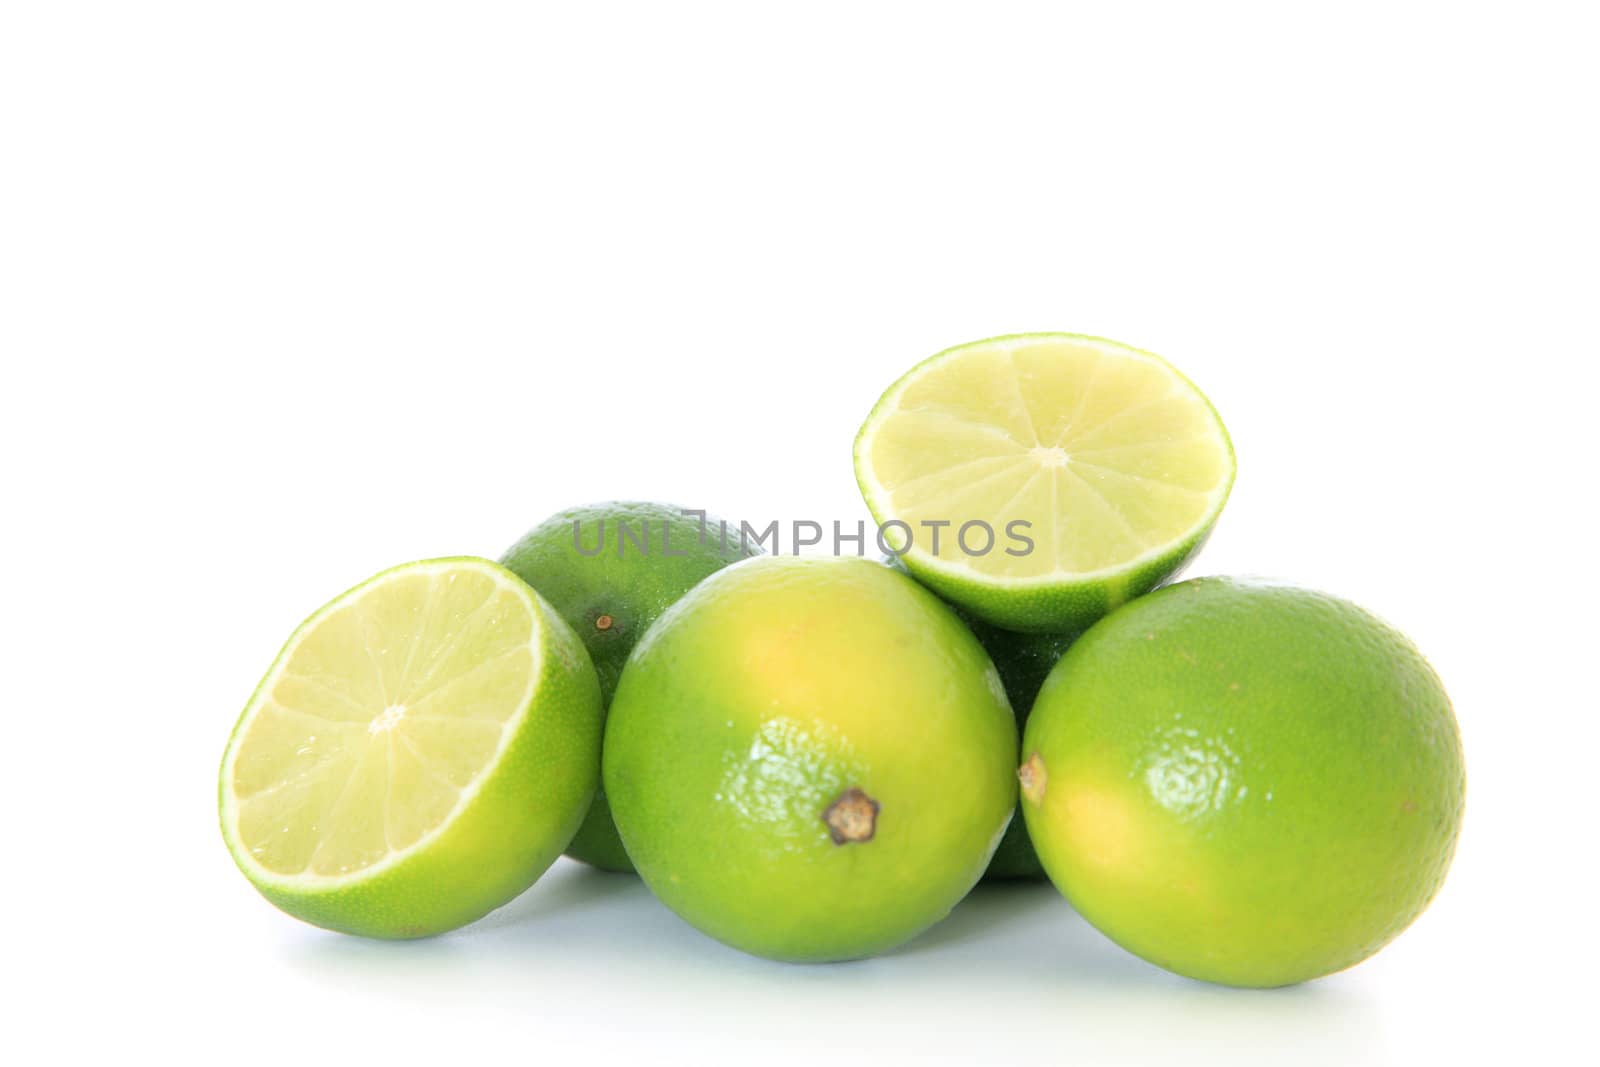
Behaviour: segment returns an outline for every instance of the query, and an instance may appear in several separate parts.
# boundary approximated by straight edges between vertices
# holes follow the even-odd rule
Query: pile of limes
[[[241,715],[222,761],[222,832],[241,871],[280,909],[326,928],[389,939],[435,935],[476,919],[521,893],[563,852],[604,869],[638,872],[663,903],[710,936],[755,954],[790,961],[835,961],[886,952],[942,919],[982,877],[1049,877],[1089,921],[1130,951],[1180,974],[1240,986],[1275,986],[1327,975],[1375,953],[1420,914],[1444,880],[1460,825],[1465,782],[1458,731],[1441,682],[1407,639],[1349,602],[1288,586],[1212,577],[1164,585],[1200,548],[1224,506],[1235,476],[1232,446],[1218,415],[1195,386],[1160,358],[1101,339],[1034,333],[957,346],[918,365],[883,393],[855,440],[856,476],[889,559],[759,554],[741,524],[658,504],[611,504],[556,513],[494,562],[467,557],[412,563],[383,572],[320,608],[290,637]]]

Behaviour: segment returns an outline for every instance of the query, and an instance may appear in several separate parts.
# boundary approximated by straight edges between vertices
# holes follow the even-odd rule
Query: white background
[[[145,1050],[179,1062],[825,1062],[1419,1063],[1500,1051],[1569,1061],[1593,1055],[1595,675],[1594,368],[1600,353],[1596,34],[1583,4],[1094,5],[692,4],[8,4],[0,18],[0,348],[5,536],[7,1048],[26,1061]],[[906,950],[863,964],[802,968],[750,959],[695,934],[633,882],[561,863],[527,895],[476,926],[423,944],[373,944],[316,931],[274,912],[234,870],[214,825],[215,767],[236,714],[291,626],[333,593],[393,562],[448,553],[495,554],[555,508],[599,499],[650,497],[757,519],[864,518],[850,472],[850,438],[880,390],[912,363],[950,344],[1040,328],[1101,333],[1169,356],[1208,392],[1232,430],[1241,468],[1233,499],[1195,573],[1271,574],[1353,597],[1409,631],[1437,666],[1456,700],[1470,767],[1468,815],[1455,869],[1432,910],[1380,957],[1329,980],[1271,994],[1229,991],[1167,976],[1110,946],[1046,886],[982,891]]]

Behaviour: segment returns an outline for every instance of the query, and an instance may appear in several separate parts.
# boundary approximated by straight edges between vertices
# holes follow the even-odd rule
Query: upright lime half
[[[485,559],[459,558],[412,563],[382,573],[323,606],[295,631],[246,706],[224,754],[220,784],[221,831],[237,865],[262,894],[287,913],[325,928],[376,937],[399,938],[433,935],[477,919],[523,891],[553,862],[576,830],[598,785],[601,720],[599,684],[587,655],[571,628],[516,575]]]
[[[914,368],[886,391],[862,427],[855,442],[855,469],[868,507],[914,576],[984,621],[1020,631],[1058,632],[1084,626],[1174,574],[1202,545],[1226,502],[1236,472],[1231,443],[1216,410],[1190,381],[1158,356],[1109,341],[1074,334],[1040,333],[995,338],[948,349]]]

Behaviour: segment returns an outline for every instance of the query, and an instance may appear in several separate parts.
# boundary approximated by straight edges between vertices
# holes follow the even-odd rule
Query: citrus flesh
[[[1051,878],[1086,919],[1127,950],[1179,974],[1229,985],[1267,987],[1305,981],[1349,967],[1376,952],[1415,920],[1438,890],[1452,857],[1465,799],[1460,739],[1449,700],[1430,666],[1404,637],[1355,605],[1316,592],[1262,583],[1207,577],[1171,585],[1121,609],[1091,628],[1066,654],[1047,680],[1033,708],[1023,742],[1022,807],[1034,844]]]
[[[582,639],[598,674],[603,704],[609,704],[628,654],[651,623],[696,583],[728,564],[760,552],[741,542],[739,525],[665,504],[645,502],[612,502],[564,510],[534,527],[504,554],[500,562],[539,592]],[[602,788],[566,850],[567,855],[603,869],[625,872],[634,870],[617,832]]]
[[[633,651],[611,706],[604,749],[604,782],[621,836],[641,876],[664,903],[700,930],[747,953],[794,962],[860,958],[891,949],[944,917],[980,877],[1014,809],[1017,731],[996,671],[971,633],[939,600],[903,574],[859,558],[762,557],[734,565],[705,580],[664,614]]]
[[[601,724],[599,689],[593,668],[572,630],[516,576],[485,559],[453,558],[408,564],[383,572],[325,605],[294,632],[243,711],[223,757],[219,786],[222,832],[237,864],[259,891],[283,910],[318,926],[368,936],[397,938],[434,935],[480,917],[524,890],[559,854],[581,819],[597,786]]]
[[[1059,631],[1083,626],[1174,574],[1204,542],[1226,500],[1235,474],[1231,442],[1216,412],[1195,386],[1161,358],[1114,342],[1074,334],[1040,333],[995,338],[948,349],[914,368],[886,390],[857,435],[854,467],[867,506],[918,579],[983,620],[1015,631]]]

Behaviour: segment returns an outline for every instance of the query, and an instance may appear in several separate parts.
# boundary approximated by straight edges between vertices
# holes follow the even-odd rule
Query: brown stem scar
[[[1037,805],[1042,802],[1046,788],[1047,776],[1043,760],[1038,752],[1034,752],[1022,765],[1017,772],[1022,792],[1029,801]]]
[[[594,624],[596,629],[602,631],[610,629],[614,622],[613,617],[608,614],[601,614],[595,620]]]
[[[825,811],[822,816],[829,829],[830,836],[834,844],[865,843],[874,837],[876,818],[880,810],[880,804],[859,788],[851,787],[842,793]]]

